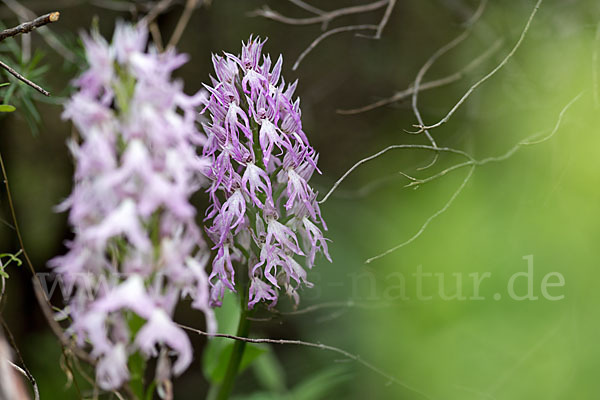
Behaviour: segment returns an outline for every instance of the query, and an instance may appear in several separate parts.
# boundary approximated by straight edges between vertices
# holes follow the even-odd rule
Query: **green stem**
[[[237,340],[234,344],[226,371],[225,377],[219,389],[216,400],[227,400],[233,388],[243,356],[246,345],[246,342]],[[248,318],[250,314],[248,307],[249,287],[246,268],[241,268],[238,285],[241,290],[240,299],[241,312],[236,335],[242,337],[248,337],[250,326],[250,321]]]

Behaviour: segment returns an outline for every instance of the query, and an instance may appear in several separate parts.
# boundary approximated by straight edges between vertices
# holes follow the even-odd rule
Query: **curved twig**
[[[376,10],[395,0],[380,0],[372,3],[361,5],[342,8],[312,17],[304,18],[293,18],[285,16],[265,6],[262,9],[258,9],[248,14],[250,17],[262,17],[287,24],[292,25],[308,25],[322,23],[328,23],[337,18],[348,15],[362,13]]]
[[[462,191],[471,177],[476,166],[472,166],[468,173],[456,191],[452,195],[445,205],[427,219],[416,233],[411,237],[407,240],[377,255],[366,260],[365,263],[368,264],[376,260],[386,256],[395,251],[411,243],[419,237],[425,230],[430,223],[436,218],[442,214],[451,206],[454,201]]]
[[[549,134],[540,139],[536,139],[541,135],[536,133],[517,143],[503,154],[498,156],[487,157],[480,160],[474,159],[461,163],[453,165],[427,178],[419,179],[413,182],[406,186],[414,186],[428,183],[453,171],[470,165],[481,166],[491,162],[498,162],[503,161],[509,158],[523,146],[538,144],[545,142],[554,136],[560,127],[565,114],[572,105],[582,96],[584,92],[581,92],[567,103],[562,109],[553,128]]]
[[[383,17],[378,26],[377,31],[374,37],[376,39],[380,39],[383,31],[388,22],[392,12],[395,6],[396,0],[389,0],[388,6],[387,6]]]
[[[331,195],[346,178],[355,170],[364,163],[371,161],[391,150],[398,149],[420,149],[424,150],[446,152],[460,155],[465,157],[471,161],[472,157],[464,151],[446,147],[435,147],[427,145],[407,144],[399,144],[395,145],[391,145],[370,156],[362,159],[357,162],[349,169],[336,181],[332,187],[322,199],[317,202],[321,205],[328,200]]]
[[[351,26],[346,26],[335,28],[325,32],[315,39],[299,56],[293,65],[292,70],[296,70],[304,58],[321,42],[328,37],[338,33],[351,31],[364,30],[376,30],[378,25],[353,25]]]
[[[383,377],[388,381],[399,385],[427,399],[431,399],[426,394],[389,374],[367,361],[363,360],[360,356],[349,352],[340,348],[320,343],[315,343],[296,340],[257,338],[250,338],[227,334],[217,333],[212,334],[204,331],[189,327],[184,325],[178,324],[183,329],[208,337],[216,337],[223,338],[251,343],[264,343],[284,345],[295,345],[316,348],[336,353],[359,363],[379,375]]]
[[[290,2],[298,7],[303,9],[316,15],[321,15],[326,14],[326,11],[324,11],[305,2],[301,0],[289,0]]]
[[[187,0],[185,6],[184,10],[179,19],[172,35],[167,46],[168,47],[175,47],[179,41],[185,29],[186,28],[193,13],[200,0]]]
[[[27,367],[19,350],[16,344],[14,337],[8,327],[5,321],[1,318],[1,322],[5,332],[7,335],[13,349],[19,361],[23,367],[22,368],[8,360],[7,361],[18,371],[27,378],[31,385],[33,390],[34,396],[34,400],[40,400],[39,389],[35,377],[31,373]]]
[[[436,51],[426,62],[419,71],[415,79],[413,87],[414,87],[411,104],[415,116],[420,125],[425,125],[418,107],[418,96],[421,82],[427,72],[436,61],[443,55],[458,45],[469,36],[475,23],[482,16],[487,0],[481,0],[479,5],[472,17],[468,20],[466,30],[454,39]],[[419,170],[424,170],[434,165],[438,159],[440,153],[436,152],[430,163],[423,167],[419,168]],[[432,146],[437,147],[437,145],[433,137],[430,133],[428,129],[424,129],[425,134]]]
[[[503,39],[498,39],[484,52],[459,71],[445,77],[423,83],[420,87],[421,92],[451,84],[461,79],[469,72],[474,69],[499,49],[503,42]],[[415,89],[413,86],[409,86],[407,89],[397,92],[390,97],[379,100],[361,107],[350,109],[337,109],[336,113],[343,115],[352,115],[368,111],[396,102],[400,101],[409,97],[413,94]]]
[[[482,78],[472,85],[447,114],[447,115],[438,122],[432,125],[425,126],[424,124],[416,125],[414,126],[420,129],[420,131],[427,129],[432,129],[438,127],[447,122],[450,118],[471,94],[474,90],[490,78],[505,65],[514,54],[520,46],[526,35],[530,27],[531,23],[539,8],[543,0],[538,0],[532,12],[529,17],[525,26],[518,40],[515,45],[503,60],[491,71]]]

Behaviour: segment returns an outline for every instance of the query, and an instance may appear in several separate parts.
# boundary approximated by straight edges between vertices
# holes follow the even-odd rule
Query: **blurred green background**
[[[600,322],[598,280],[600,181],[600,109],[593,101],[594,51],[600,52],[600,42],[594,40],[600,7],[596,1],[547,0],[543,3],[521,48],[504,68],[480,87],[446,125],[431,131],[439,145],[465,150],[478,159],[501,155],[531,134],[552,131],[563,107],[581,91],[585,93],[570,107],[554,137],[544,143],[526,146],[504,161],[478,166],[462,192],[444,214],[439,215],[413,243],[369,264],[364,261],[412,237],[429,217],[446,205],[469,171],[465,167],[415,189],[403,187],[410,182],[397,171],[424,179],[464,159],[442,153],[436,166],[420,171],[431,159],[431,153],[420,150],[394,150],[358,169],[322,207],[328,225],[333,265],[321,259],[309,275],[316,287],[303,291],[301,308],[316,305],[314,313],[280,316],[253,324],[255,336],[306,340],[336,346],[359,356],[397,379],[401,385],[335,353],[296,346],[271,347],[274,355],[261,355],[257,366],[242,373],[235,391],[239,398],[272,399],[596,399],[600,397]],[[322,194],[355,162],[391,144],[426,143],[425,137],[405,134],[416,121],[408,100],[357,115],[339,115],[335,109],[359,107],[406,88],[432,53],[458,35],[478,3],[458,0],[398,1],[381,40],[364,39],[347,32],[330,37],[309,54],[296,72],[290,71],[294,60],[320,32],[320,26],[291,26],[246,15],[264,4],[289,16],[308,16],[286,1],[217,0],[195,12],[178,49],[191,55],[191,61],[179,71],[189,93],[199,90],[211,71],[210,52],[236,52],[251,33],[269,37],[265,51],[284,55],[284,76],[289,80],[300,78],[297,94],[302,98],[304,128],[317,151],[323,175],[313,179]],[[20,109],[0,121],[0,143],[25,240],[37,270],[44,271],[46,260],[63,252],[62,243],[69,235],[66,218],[51,208],[69,193],[72,167],[64,143],[72,128],[60,120],[60,105],[38,103],[41,122],[34,136]],[[501,38],[500,49],[457,83],[420,93],[419,106],[426,123],[438,122],[472,84],[498,64],[517,41],[535,1],[490,1],[469,38],[434,64],[424,81],[445,77],[463,68]],[[29,367],[38,380],[43,399],[79,398],[59,366],[60,350],[37,307],[26,268],[10,267],[6,303],[3,312]],[[101,32],[110,37],[116,18],[130,19],[132,15],[81,2],[22,1],[38,14],[57,8],[63,13],[51,30],[64,39],[88,27],[97,15]],[[59,97],[68,94],[68,82],[77,72],[33,33],[33,46],[45,52],[43,84]],[[204,338],[192,337],[198,352],[192,367],[175,382],[177,399],[203,398],[208,388],[200,367]],[[517,300],[509,297],[508,284],[515,273],[526,272],[531,255],[533,293],[537,300]],[[542,295],[542,281],[548,272],[562,274],[565,286],[549,288],[549,294],[564,297],[553,302]],[[159,27],[168,37],[184,8],[177,4],[159,18]],[[0,225],[0,252],[19,250],[13,230]],[[357,23],[378,23],[381,10],[336,21],[331,27]],[[432,299],[417,299],[417,270],[438,275],[424,278],[423,293]],[[472,273],[490,274],[480,285],[479,300],[474,300]],[[181,310],[180,321],[201,328],[199,317]],[[327,10],[360,1],[313,2]],[[529,289],[526,277],[515,279],[515,293],[524,294]],[[0,6],[3,24],[18,23],[6,6]],[[1,218],[8,220],[5,188],[1,188]],[[443,299],[461,290],[465,299]]]

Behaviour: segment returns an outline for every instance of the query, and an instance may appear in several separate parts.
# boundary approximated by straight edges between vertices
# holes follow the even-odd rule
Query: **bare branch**
[[[0,41],[6,40],[6,38],[28,33],[39,27],[58,21],[60,16],[60,12],[53,12],[42,16],[38,17],[31,21],[25,22],[15,27],[6,29],[0,33]]]
[[[365,263],[368,264],[376,260],[386,256],[395,251],[411,243],[419,237],[425,230],[430,223],[432,221],[447,210],[462,191],[471,177],[476,166],[472,166],[468,173],[456,191],[452,195],[443,207],[436,212],[428,218],[420,228],[412,237],[405,241],[377,255],[366,260]]]
[[[7,38],[16,36],[22,34],[26,34],[45,25],[58,21],[60,14],[59,12],[54,12],[41,16],[12,28],[6,29],[0,33],[0,42]],[[0,61],[0,67],[4,69],[15,77],[46,96],[50,96],[50,93],[37,84],[24,77],[11,67]]]
[[[370,263],[391,253],[411,243],[419,237],[425,230],[431,221],[436,218],[447,210],[462,191],[466,185],[476,167],[491,162],[496,162],[504,160],[510,157],[523,146],[542,143],[553,137],[559,129],[564,116],[567,111],[584,93],[580,93],[565,105],[559,114],[557,121],[552,131],[547,135],[538,140],[539,134],[535,134],[517,144],[503,155],[495,157],[489,157],[481,160],[477,160],[467,153],[460,150],[449,148],[439,148],[431,146],[419,145],[393,145],[386,148],[371,156],[365,158],[359,161],[350,168],[333,186],[323,199],[319,201],[320,204],[325,202],[348,175],[361,165],[376,158],[393,149],[407,149],[411,148],[442,152],[447,152],[461,155],[467,158],[467,161],[451,166],[436,174],[426,179],[417,179],[409,177],[412,181],[408,186],[414,186],[423,184],[445,175],[449,172],[468,166],[472,167],[459,187],[453,194],[445,205],[439,210],[427,219],[418,231],[409,239],[399,244],[376,256],[367,259],[365,263]]]
[[[153,21],[170,7],[174,4],[175,0],[161,0],[155,4],[145,16],[139,21],[142,23],[149,24]]]
[[[358,161],[339,178],[328,192],[318,203],[321,204],[325,203],[331,195],[346,178],[355,170],[364,163],[371,161],[391,150],[398,149],[420,149],[424,150],[446,152],[460,155],[470,160],[473,158],[467,153],[463,151],[451,148],[443,147],[436,147],[428,145],[406,144],[398,144],[396,145],[391,145],[370,156],[369,156]]]
[[[290,2],[300,8],[317,15],[322,15],[326,13],[326,12],[307,3],[301,0],[289,0]]]
[[[308,25],[322,23],[328,23],[337,18],[348,15],[363,13],[376,10],[395,0],[380,0],[368,4],[337,9],[314,17],[302,18],[293,18],[285,16],[273,10],[266,6],[261,9],[255,10],[248,15],[254,17],[258,16],[291,25]]]
[[[328,37],[338,33],[351,31],[364,30],[376,30],[378,25],[354,25],[352,26],[346,26],[335,28],[325,32],[318,37],[300,54],[298,58],[293,65],[292,70],[296,70],[304,58],[321,42]]]
[[[399,244],[376,256],[370,258],[365,262],[368,264],[393,252],[411,243],[419,237],[425,230],[431,221],[436,218],[448,209],[460,193],[461,193],[476,167],[492,162],[498,162],[508,159],[522,147],[526,145],[530,145],[542,143],[552,138],[559,128],[566,112],[584,93],[580,93],[565,105],[559,114],[557,121],[552,131],[541,139],[533,140],[540,135],[535,134],[524,140],[518,143],[501,156],[490,157],[480,160],[471,159],[465,162],[450,167],[426,179],[416,181],[409,185],[415,184],[419,185],[433,180],[444,175],[449,172],[467,166],[471,167],[467,175],[459,187],[444,206],[426,220],[419,230],[409,239]]]
[[[216,337],[223,338],[251,343],[264,343],[284,345],[293,345],[316,348],[336,353],[341,355],[349,359],[357,362],[384,378],[391,383],[399,385],[427,399],[431,399],[421,391],[411,386],[389,374],[367,361],[363,360],[360,356],[336,347],[318,343],[307,342],[298,340],[275,339],[261,338],[248,338],[234,335],[218,333],[211,334],[200,330],[183,325],[177,324],[183,329],[208,337]]]
[[[384,15],[377,29],[377,30],[376,34],[374,38],[376,39],[380,39],[383,31],[388,22],[396,2],[396,0],[389,0],[389,2],[384,14]]]
[[[95,361],[85,352],[79,348],[72,345],[62,328],[54,318],[50,302],[41,286],[39,279],[35,275],[32,279],[34,290],[36,297],[44,315],[51,329],[60,342],[63,348],[67,348],[78,357],[91,365],[95,365]]]
[[[440,57],[452,49],[464,40],[470,35],[472,26],[483,13],[486,4],[486,0],[481,0],[479,6],[468,23],[467,28],[464,32],[444,46],[437,50],[426,62],[419,71],[416,77],[413,85],[414,89],[411,103],[414,114],[420,125],[425,125],[418,107],[418,96],[421,82],[426,73],[435,62]],[[437,145],[433,137],[430,133],[428,129],[423,129],[425,134],[432,146],[437,147]],[[421,170],[426,169],[434,165],[440,154],[436,152],[430,163],[425,166],[420,168]]]
[[[515,45],[505,58],[491,71],[468,89],[467,91],[459,100],[442,120],[432,125],[426,126],[424,124],[414,125],[414,126],[422,131],[426,129],[432,129],[440,126],[448,121],[449,119],[471,94],[474,90],[490,78],[505,65],[514,54],[520,46],[528,31],[532,21],[538,10],[543,0],[538,0],[518,40]]]
[[[528,145],[540,144],[550,139],[555,135],[559,128],[562,121],[563,117],[566,112],[583,94],[583,92],[581,92],[568,103],[561,111],[558,118],[556,123],[552,131],[546,136],[540,139],[536,139],[537,134],[525,140],[518,144],[523,146]]]
[[[4,69],[15,77],[46,96],[50,96],[50,93],[44,89],[40,86],[26,78],[20,74],[15,70],[6,64],[4,62],[0,61],[0,67]]]
[[[16,344],[14,337],[8,327],[5,321],[1,318],[1,322],[7,335],[11,345],[19,360],[19,361],[23,366],[22,368],[8,360],[11,366],[28,379],[31,384],[33,390],[34,396],[34,400],[40,400],[39,389],[35,377],[31,373],[25,364],[22,356]]]
[[[483,53],[472,61],[462,69],[452,74],[442,78],[423,83],[420,87],[420,92],[444,86],[455,82],[461,79],[469,72],[474,69],[498,50],[503,42],[503,39],[499,39]],[[350,109],[337,109],[336,113],[344,115],[349,115],[356,114],[368,111],[396,102],[400,101],[411,96],[414,92],[415,88],[411,85],[407,89],[397,92],[392,96],[358,108]]]
[[[152,21],[149,25],[149,31],[152,37],[153,42],[159,52],[163,52],[164,50],[163,42],[161,33],[156,21]]]
[[[79,348],[72,346],[60,326],[56,321],[52,313],[52,308],[50,301],[41,287],[40,281],[36,278],[35,269],[28,253],[25,248],[23,239],[16,216],[16,213],[12,197],[8,178],[2,156],[0,155],[0,171],[2,174],[3,182],[6,190],[9,208],[17,239],[27,266],[32,276],[35,295],[39,305],[42,310],[47,322],[56,336],[60,341],[64,352],[67,348],[74,354],[91,365],[96,363],[89,355]]]
[[[452,171],[471,165],[481,166],[491,162],[498,162],[503,161],[509,158],[521,148],[525,146],[543,143],[553,137],[559,129],[565,114],[568,110],[583,94],[583,92],[581,92],[567,103],[562,109],[553,128],[548,135],[538,140],[540,134],[536,133],[521,141],[512,147],[503,154],[499,156],[488,157],[480,160],[472,159],[462,163],[456,164],[447,168],[436,174],[424,179],[418,179],[406,186],[418,186],[432,181],[447,174]]]
[[[434,53],[420,69],[415,79],[411,105],[415,116],[420,124],[424,124],[423,120],[417,105],[418,96],[421,82],[425,74],[437,59],[468,37],[470,31],[466,30],[460,35]],[[423,129],[424,132],[427,138],[433,147],[437,147],[435,140],[427,129]],[[427,166],[423,167],[424,169],[433,165],[437,160],[439,153],[436,152],[431,162]]]
[[[179,19],[174,31],[169,42],[167,47],[175,47],[179,41],[195,9],[199,2],[199,0],[187,0],[185,6],[183,13]]]
[[[71,62],[76,62],[77,58],[73,52],[60,41],[52,31],[48,29],[48,27],[43,26],[38,28],[39,32],[48,45],[67,60]],[[22,20],[31,20],[36,18],[36,14],[15,0],[2,0],[7,7]]]

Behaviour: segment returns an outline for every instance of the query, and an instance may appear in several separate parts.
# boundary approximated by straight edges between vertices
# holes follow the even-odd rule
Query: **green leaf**
[[[306,380],[295,387],[292,391],[291,397],[295,400],[318,400],[328,398],[327,394],[336,386],[350,379],[351,376],[345,367],[337,366],[316,373]]]
[[[17,85],[11,85],[8,89],[4,95],[4,101],[5,103],[9,102],[17,87]]]
[[[23,96],[21,100],[25,106],[25,107],[29,113],[36,123],[40,123],[41,121],[41,117],[37,109],[29,97],[25,96]]]
[[[213,364],[213,369],[204,371],[205,374],[210,381],[214,383],[218,383],[222,382],[225,376],[233,348],[234,342],[230,341],[220,353],[218,357]],[[251,343],[247,343],[242,358],[239,369],[239,373],[244,370],[262,355],[268,351],[267,347]]]
[[[146,361],[142,354],[138,351],[137,351],[129,357],[128,364],[130,372],[130,387],[138,399],[144,399],[144,378],[146,365]],[[133,336],[135,336],[144,324],[146,320],[131,311],[127,316],[128,325]]]
[[[227,293],[224,297],[222,306],[215,309],[215,315],[219,329],[219,332],[229,334],[235,334],[240,314],[240,307],[235,293]],[[212,371],[216,370],[221,356],[224,349],[228,344],[232,343],[230,339],[220,338],[209,338],[203,353],[203,370],[206,378],[210,380],[212,375]]]
[[[2,104],[4,105],[0,105],[0,112],[13,112],[17,109],[14,106],[6,104]]]
[[[224,378],[227,367],[233,348],[234,343],[231,339],[223,338],[209,338],[208,342],[203,353],[203,371],[206,379],[213,383],[220,383]],[[235,335],[240,316],[240,305],[237,295],[233,293],[227,293],[224,297],[222,306],[215,309],[215,313],[220,333],[223,333]],[[247,343],[245,349],[241,362],[239,371],[243,371],[262,355],[268,352],[269,346]]]
[[[285,381],[286,381],[285,372],[280,362],[272,351],[268,351],[262,356],[258,358],[252,366],[257,379],[262,386],[272,392],[276,392],[280,393],[285,392],[286,388]]]
[[[144,375],[146,363],[145,359],[139,351],[137,351],[130,356],[128,361],[128,365],[130,372],[130,386],[132,391],[138,399],[144,399]]]
[[[6,82],[4,83],[0,83],[0,88],[3,87],[10,85],[10,82]]]

